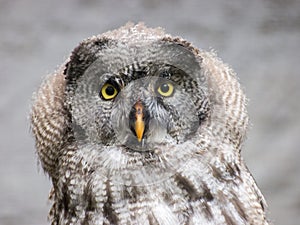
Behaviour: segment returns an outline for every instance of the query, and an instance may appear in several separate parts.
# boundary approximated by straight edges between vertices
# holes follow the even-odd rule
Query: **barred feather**
[[[83,41],[72,53],[67,63],[63,65],[59,71],[47,77],[36,95],[31,114],[32,131],[35,137],[37,153],[44,169],[52,179],[53,187],[50,197],[53,204],[49,217],[52,224],[155,224],[159,225],[188,224],[269,224],[266,215],[266,203],[253,178],[240,155],[241,147],[247,131],[248,121],[246,106],[247,100],[232,69],[221,61],[214,53],[197,49],[182,38],[174,38],[164,33],[162,29],[150,29],[141,24],[128,24],[123,27]],[[129,126],[128,115],[134,103],[142,100],[150,115],[149,130],[145,135],[146,139],[140,146],[148,146],[150,151],[142,151],[135,142],[128,142],[135,138]],[[113,80],[120,89],[118,96],[112,101],[105,101],[99,97],[99,91],[104,82]],[[159,97],[155,91],[155,84],[162,79],[172,82],[176,90],[172,97]],[[178,68],[166,62],[178,63]],[[169,60],[163,60],[169,53]]]

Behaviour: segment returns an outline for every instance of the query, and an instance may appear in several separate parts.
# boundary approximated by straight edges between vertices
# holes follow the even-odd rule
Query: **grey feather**
[[[31,114],[32,129],[36,142],[36,149],[43,168],[49,175],[52,180],[53,186],[50,197],[53,203],[49,218],[52,224],[219,224],[268,224],[266,213],[267,207],[263,197],[240,155],[241,147],[246,135],[248,124],[248,117],[246,107],[247,100],[232,69],[221,61],[213,52],[207,52],[196,48],[182,38],[175,38],[167,34],[160,28],[152,29],[140,24],[128,24],[123,27],[85,40],[75,48],[67,62],[63,64],[59,70],[46,78],[36,95]],[[137,116],[137,105],[143,108],[143,120],[146,124],[141,143],[133,131],[133,115]],[[105,84],[113,85],[117,94],[111,99],[105,99],[102,90]],[[106,91],[112,96],[114,88]],[[164,88],[166,96],[158,88]]]

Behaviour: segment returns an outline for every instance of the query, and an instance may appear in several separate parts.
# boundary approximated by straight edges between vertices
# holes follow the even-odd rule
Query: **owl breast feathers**
[[[159,28],[152,29],[140,24],[128,24],[119,29],[86,39],[75,48],[66,63],[62,65],[58,71],[47,77],[36,94],[31,113],[32,131],[35,137],[37,153],[43,168],[50,177],[53,185],[50,197],[53,204],[48,217],[52,224],[201,224],[268,224],[266,217],[266,203],[254,180],[240,155],[241,145],[245,138],[248,122],[246,107],[247,101],[234,72],[211,52],[207,52],[198,49],[184,39],[172,37]]]

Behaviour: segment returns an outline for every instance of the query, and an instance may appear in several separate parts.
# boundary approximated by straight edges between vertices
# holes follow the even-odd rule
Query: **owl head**
[[[109,146],[117,146],[132,151],[151,151],[164,144],[179,144],[193,137],[201,125],[209,116],[210,107],[205,77],[201,73],[200,63],[201,59],[197,57],[187,48],[169,40],[144,40],[137,42],[132,40],[125,42],[107,39],[102,37],[89,40],[88,45],[82,43],[73,53],[70,62],[66,70],[67,88],[67,106],[71,112],[74,135],[77,141]]]
[[[233,71],[212,53],[199,50],[183,39],[170,36],[160,29],[147,28],[142,24],[128,24],[119,29],[86,39],[75,48],[66,64],[41,87],[32,114],[32,121],[38,152],[45,170],[53,177],[57,176],[56,164],[59,157],[72,149],[78,149],[74,158],[87,157],[82,160],[90,163],[92,168],[103,168],[118,174],[133,174],[142,168],[146,173],[139,173],[140,181],[148,172],[150,179],[157,179],[153,174],[163,174],[168,176],[174,174],[199,152],[209,150],[212,155],[224,143],[238,153],[246,132],[248,118],[245,106],[246,100]]]

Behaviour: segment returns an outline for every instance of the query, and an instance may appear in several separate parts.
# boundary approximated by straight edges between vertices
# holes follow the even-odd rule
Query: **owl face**
[[[71,84],[68,92],[73,119],[75,137],[82,142],[92,142],[99,145],[116,146],[135,151],[150,151],[163,144],[180,144],[193,136],[205,118],[203,115],[207,114],[208,110],[205,82],[196,78],[202,77],[194,73],[200,73],[199,63],[192,54],[182,47],[165,43],[148,43],[132,47],[115,43],[98,53],[97,59],[90,64],[76,81],[76,85]],[[184,60],[179,61],[178,57],[184,56]]]

